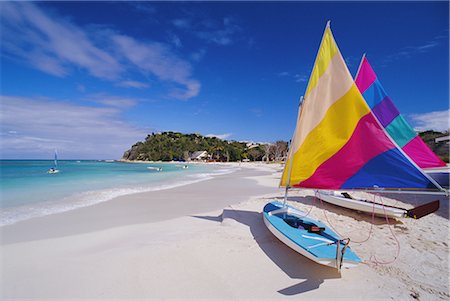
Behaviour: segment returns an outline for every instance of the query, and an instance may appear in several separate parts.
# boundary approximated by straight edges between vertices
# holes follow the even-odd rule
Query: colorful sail
[[[436,190],[440,188],[435,186],[430,179],[397,148],[391,141],[377,121],[362,96],[352,77],[336,44],[330,28],[327,24],[300,111],[287,162],[283,174],[280,185],[301,188],[326,189],[334,190],[345,189],[407,189],[418,190],[427,189]]]
[[[424,142],[411,127],[395,106],[390,98],[386,93],[384,89],[368,61],[364,55],[361,63],[355,82],[367,103],[378,120],[386,130],[391,137],[397,144],[419,167],[423,168],[444,167],[446,165]]]

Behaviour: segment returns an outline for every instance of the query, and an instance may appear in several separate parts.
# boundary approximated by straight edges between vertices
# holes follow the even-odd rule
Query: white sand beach
[[[418,220],[408,219],[386,221],[377,217],[371,230],[371,216],[315,201],[311,191],[298,191],[290,193],[289,204],[309,212],[314,217],[331,224],[341,234],[352,239],[351,246],[365,262],[356,268],[343,270],[341,274],[333,269],[320,266],[301,256],[282,243],[269,232],[263,222],[261,212],[263,207],[270,199],[282,197],[284,191],[278,188],[281,165],[243,164],[238,171],[198,183],[171,189],[124,196],[93,206],[24,221],[1,228],[2,299],[85,299],[139,298],[146,299],[274,299],[290,297],[296,300],[449,300],[449,232],[448,199],[441,196],[441,208],[435,213]],[[391,195],[388,203],[410,207],[437,197],[427,196],[421,200],[417,197],[402,195]],[[389,264],[377,264],[376,261],[394,261]],[[370,235],[366,243],[357,243]]]

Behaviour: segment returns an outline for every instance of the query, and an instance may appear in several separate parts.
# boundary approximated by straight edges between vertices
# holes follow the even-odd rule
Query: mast
[[[354,79],[355,81],[358,76],[364,60],[366,56],[366,53],[364,53],[361,60],[356,74]]]
[[[54,160],[55,168],[56,170],[58,166],[57,165],[57,150],[55,148]]]
[[[287,197],[290,183],[290,179],[293,161],[293,156],[291,159],[289,155],[288,157],[289,161],[288,173],[288,177],[286,183],[285,190],[285,194],[283,204],[283,206],[286,206],[287,201]],[[303,96],[301,96],[299,102],[299,107],[297,121],[301,115],[301,111],[303,100]],[[290,156],[294,154],[292,152],[292,147],[294,144],[294,140],[296,135],[296,131],[295,129],[294,134],[291,143],[289,151]]]
[[[295,146],[294,141],[296,136],[297,124],[300,118],[301,114],[302,105],[304,100],[304,96],[301,96],[300,99],[299,103],[299,107],[296,125],[293,137],[291,141],[291,145],[289,151],[289,155],[292,155],[293,155],[292,148],[292,146]],[[293,160],[290,160],[288,170],[288,177],[286,181],[286,185],[284,200],[283,205],[286,206],[288,190],[289,189],[291,172],[292,168]],[[319,53],[323,43],[323,39],[322,39],[319,46],[319,51],[317,52],[312,71],[314,71],[314,68],[319,58]],[[305,96],[308,92],[308,89],[311,82],[311,75],[310,75],[307,86],[306,87]],[[330,24],[331,20],[328,20],[326,25],[324,31],[323,35],[325,35],[326,29],[330,27]]]

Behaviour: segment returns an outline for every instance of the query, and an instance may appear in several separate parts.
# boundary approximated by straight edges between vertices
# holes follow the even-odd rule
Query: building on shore
[[[207,151],[196,151],[190,155],[190,160],[195,161],[199,161],[206,160],[208,158],[208,154]]]

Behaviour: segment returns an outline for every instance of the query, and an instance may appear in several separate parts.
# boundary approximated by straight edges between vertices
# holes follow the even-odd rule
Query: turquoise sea
[[[170,163],[129,163],[86,160],[58,160],[58,168],[60,172],[52,174],[47,172],[54,164],[53,160],[0,160],[0,226],[14,223],[18,221],[79,208],[110,200],[115,197],[128,194],[156,190],[166,189],[205,180],[216,174],[231,173],[233,169],[202,164]],[[186,164],[187,168],[183,168]]]

